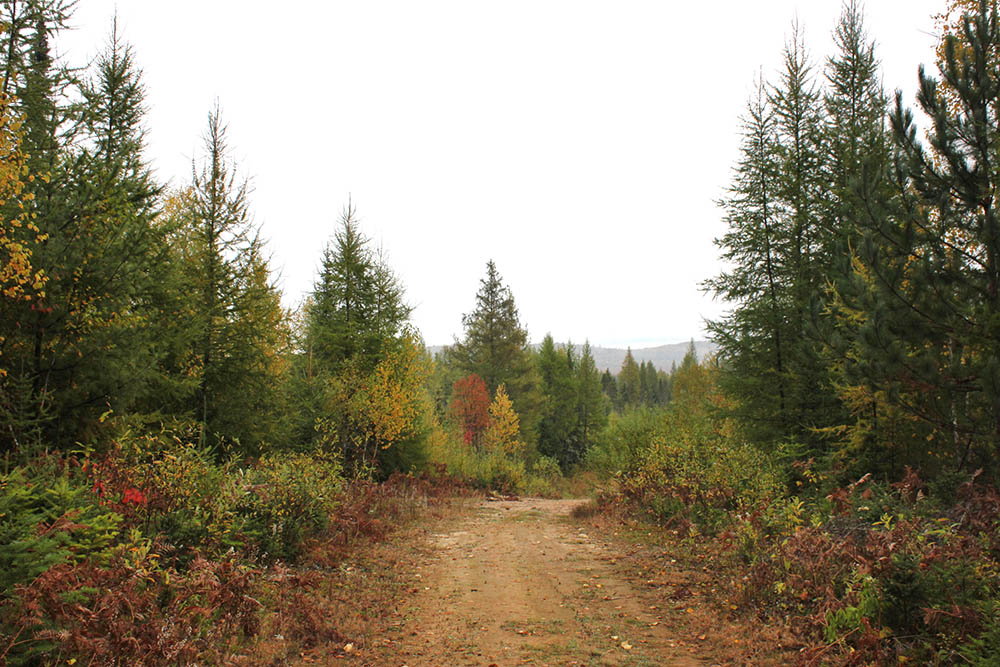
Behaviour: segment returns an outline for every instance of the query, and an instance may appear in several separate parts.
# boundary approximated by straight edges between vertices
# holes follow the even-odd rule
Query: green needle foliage
[[[531,360],[526,331],[521,325],[512,293],[503,281],[492,259],[487,264],[486,276],[481,280],[474,310],[462,317],[464,337],[449,348],[449,361],[467,375],[475,373],[484,380],[490,395],[495,394],[497,387],[503,384],[521,421],[521,432],[530,443],[534,443],[539,414],[538,379]]]

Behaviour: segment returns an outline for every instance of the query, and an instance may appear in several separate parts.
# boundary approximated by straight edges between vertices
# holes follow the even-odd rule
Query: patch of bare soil
[[[372,642],[367,664],[404,666],[611,665],[690,665],[737,664],[741,631],[720,640],[716,635],[726,634],[729,623],[720,617],[716,605],[696,599],[685,589],[684,566],[677,566],[676,580],[682,587],[667,591],[655,581],[637,579],[643,575],[633,556],[637,550],[607,534],[591,535],[598,526],[570,518],[571,510],[587,501],[528,499],[515,501],[481,502],[470,515],[429,535],[430,552],[406,574],[411,583],[407,600],[398,610],[398,620],[378,642]]]

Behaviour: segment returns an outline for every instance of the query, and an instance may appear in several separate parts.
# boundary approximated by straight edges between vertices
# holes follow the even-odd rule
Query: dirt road
[[[680,637],[678,625],[670,620],[670,611],[650,603],[663,599],[648,597],[615,566],[619,556],[604,541],[588,534],[585,525],[570,518],[571,510],[585,501],[528,499],[516,501],[482,502],[473,513],[432,536],[427,558],[414,570],[409,607],[400,610],[400,622],[385,639],[384,664],[420,666],[595,665],[714,665],[711,659],[699,659],[697,643]]]

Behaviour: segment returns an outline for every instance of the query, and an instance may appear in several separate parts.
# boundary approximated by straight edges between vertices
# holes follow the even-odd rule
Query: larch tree
[[[831,383],[821,340],[816,331],[826,310],[827,277],[820,243],[823,236],[821,222],[825,204],[827,151],[825,130],[826,114],[820,90],[813,75],[800,26],[795,22],[783,53],[783,64],[778,83],[768,91],[776,125],[777,189],[775,194],[785,221],[780,227],[787,238],[781,247],[781,281],[785,295],[782,302],[787,331],[783,341],[784,390],[787,431],[785,437],[805,441],[815,438],[813,429],[829,424],[839,405],[837,395]]]
[[[788,297],[782,280],[788,239],[787,220],[778,197],[780,163],[777,122],[763,82],[759,82],[757,91],[749,103],[743,126],[742,156],[735,172],[729,195],[721,202],[729,229],[716,243],[732,268],[705,283],[706,287],[733,305],[732,310],[723,318],[709,323],[709,329],[719,346],[725,372],[720,379],[727,392],[738,398],[739,416],[755,441],[765,443],[778,441],[787,430],[786,411],[788,396],[786,372],[788,336],[785,314]]]
[[[519,417],[514,409],[513,404],[506,392],[505,387],[501,384],[496,390],[493,401],[489,404],[489,424],[484,435],[484,445],[487,450],[500,452],[506,455],[519,458],[524,456],[526,447],[521,437]]]
[[[224,124],[217,105],[208,115],[203,161],[194,164],[188,216],[186,281],[192,303],[191,324],[198,374],[197,405],[195,412],[200,423],[203,442],[242,452],[255,452],[275,436],[274,410],[267,407],[277,405],[282,365],[278,359],[287,346],[287,316],[281,307],[279,294],[270,277],[261,239],[249,213],[249,181],[239,178],[231,160]]]

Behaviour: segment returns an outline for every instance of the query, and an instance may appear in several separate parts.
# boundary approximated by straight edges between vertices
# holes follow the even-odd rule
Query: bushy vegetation
[[[953,477],[928,484],[911,468],[896,482],[883,481],[870,474],[840,487],[841,472],[815,459],[801,459],[802,445],[787,444],[770,453],[746,440],[730,412],[729,400],[718,384],[720,370],[715,359],[693,364],[690,358],[673,374],[674,400],[663,410],[635,410],[614,416],[585,461],[614,485],[605,490],[602,502],[628,507],[635,516],[670,527],[687,549],[699,552],[727,575],[727,597],[758,616],[760,622],[787,627],[801,644],[803,663],[895,664],[899,662],[991,664],[997,650],[996,601],[1000,596],[1000,494],[977,472],[956,484]]]
[[[575,475],[600,484],[603,497],[669,527],[693,549],[708,543],[728,557],[732,591],[761,621],[794,627],[805,663],[992,663],[1000,649],[1000,316],[1000,223],[996,218],[1000,28],[995,1],[949,0],[942,16],[937,80],[921,72],[917,102],[928,119],[926,145],[901,97],[888,115],[875,52],[856,2],[848,2],[833,35],[837,51],[816,78],[798,31],[787,44],[776,86],[761,80],[744,117],[741,157],[722,205],[729,230],[717,241],[728,268],[704,285],[733,307],[710,327],[719,355],[699,362],[692,347],[680,365],[667,371],[628,354],[617,375],[599,373],[590,349],[546,338],[533,349],[511,293],[491,260],[456,342],[431,360],[411,323],[402,283],[365,234],[350,203],[320,257],[314,288],[294,314],[284,309],[250,207],[248,183],[235,172],[221,111],[212,109],[190,183],[167,191],[144,158],[144,88],[131,51],[114,29],[105,52],[82,72],[53,59],[49,41],[70,23],[72,1],[2,4],[0,128],[0,663],[222,663],[261,629],[261,590],[279,599],[277,579],[318,540],[338,541],[389,530],[381,518],[461,485],[504,493],[561,494]],[[337,637],[330,621],[273,598],[296,634]]]
[[[929,120],[926,145],[900,95],[889,113],[874,50],[857,3],[846,3],[833,37],[838,52],[825,61],[823,77],[815,77],[799,32],[788,41],[777,85],[760,82],[744,117],[742,154],[723,205],[729,230],[718,242],[728,268],[705,285],[733,306],[726,316],[709,324],[719,348],[717,358],[679,369],[669,378],[670,400],[663,411],[631,411],[615,417],[584,459],[596,470],[615,476],[613,499],[627,503],[642,516],[670,525],[689,548],[700,550],[730,575],[729,598],[742,601],[762,622],[786,627],[797,637],[803,664],[996,664],[998,645],[998,440],[995,319],[996,173],[984,166],[995,163],[1000,29],[995,1],[952,0],[942,14],[937,80],[921,70],[918,104]]]
[[[158,663],[226,655],[236,638],[254,634],[259,604],[250,597],[260,566],[275,559],[294,560],[306,540],[323,532],[343,497],[344,482],[339,465],[308,454],[264,458],[244,467],[218,462],[206,449],[170,436],[124,436],[113,451],[97,456],[52,453],[8,469],[0,478],[0,561],[3,565],[0,587],[0,633],[3,657],[9,664],[29,663],[36,657]]]

